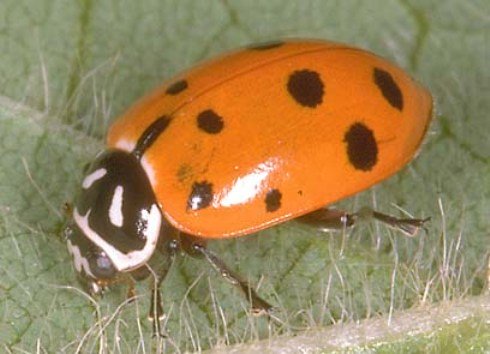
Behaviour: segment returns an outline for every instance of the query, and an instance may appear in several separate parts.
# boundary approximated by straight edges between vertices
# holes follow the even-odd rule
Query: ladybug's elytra
[[[271,306],[259,297],[252,288],[206,248],[206,240],[243,236],[294,218],[321,228],[351,226],[360,214],[328,209],[324,206],[363,190],[392,175],[412,159],[420,146],[431,120],[432,100],[430,93],[395,65],[369,52],[342,44],[323,41],[284,41],[246,48],[202,64],[163,85],[141,100],[111,126],[107,140],[107,150],[95,159],[82,183],[81,194],[73,209],[73,219],[67,230],[67,242],[77,270],[87,282],[92,293],[99,293],[109,285],[122,279],[139,280],[156,273],[153,291],[151,318],[163,316],[158,288],[178,250],[182,249],[191,254],[203,256],[249,296],[254,310],[268,313]],[[413,235],[425,220],[399,219],[372,211],[371,216]]]

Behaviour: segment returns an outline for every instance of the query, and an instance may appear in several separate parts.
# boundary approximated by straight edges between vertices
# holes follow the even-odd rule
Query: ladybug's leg
[[[297,221],[317,227],[324,230],[335,229],[340,229],[349,227],[362,220],[370,220],[374,219],[382,222],[393,228],[402,232],[408,236],[415,236],[420,228],[423,228],[425,224],[430,218],[421,219],[403,218],[398,218],[388,215],[380,213],[370,208],[365,207],[354,213],[349,213],[342,210],[323,208],[304,215],[296,219]]]
[[[152,265],[148,265],[148,267],[153,276],[151,291],[151,297],[150,308],[148,318],[153,324],[153,332],[155,336],[162,336],[161,332],[160,323],[164,316],[160,286],[174,262],[175,257],[179,248],[178,235],[178,231],[169,226],[162,231],[162,233],[158,247],[161,257],[160,261],[156,266]]]
[[[128,287],[127,291],[127,295],[126,297],[129,301],[133,301],[133,300],[136,296],[135,283],[134,279],[130,277],[127,277],[125,282],[126,282]]]
[[[184,251],[190,255],[196,257],[204,257],[212,266],[223,277],[232,284],[240,288],[250,302],[252,307],[252,312],[257,315],[269,314],[273,307],[267,302],[260,297],[249,283],[241,278],[238,274],[229,269],[227,265],[215,254],[206,247],[206,242],[203,240],[187,234],[181,234],[181,244]]]

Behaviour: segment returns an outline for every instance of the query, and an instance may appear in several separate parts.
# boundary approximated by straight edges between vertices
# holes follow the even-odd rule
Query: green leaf
[[[304,331],[320,327],[326,337],[346,338],[332,323],[354,326],[355,321],[376,317],[385,322],[402,317],[407,309],[443,303],[441,319],[462,303],[476,313],[471,296],[481,294],[486,286],[486,271],[489,254],[490,166],[488,75],[490,8],[488,1],[329,1],[295,0],[225,1],[170,0],[120,1],[3,0],[0,4],[0,53],[0,259],[0,347],[6,351],[87,352],[148,352],[156,349],[190,351],[238,343],[246,345],[259,339],[272,339],[278,347],[297,335],[296,345],[307,345]],[[149,292],[147,283],[139,284],[137,301],[126,303],[124,286],[116,287],[101,300],[92,301],[80,289],[61,235],[64,222],[63,203],[73,199],[84,167],[103,146],[103,135],[109,123],[149,89],[196,62],[241,45],[281,37],[312,37],[342,41],[366,48],[395,61],[431,89],[436,101],[436,118],[420,156],[402,172],[373,189],[341,203],[350,211],[369,204],[386,213],[403,215],[397,208],[409,211],[412,215],[433,217],[427,233],[408,239],[378,224],[361,225],[345,233],[323,234],[313,229],[291,223],[236,240],[215,242],[210,245],[230,266],[259,287],[258,292],[277,307],[277,323],[251,316],[242,294],[215,274],[203,261],[181,257],[163,284],[168,339],[159,341],[151,338],[151,327],[146,319]],[[381,334],[366,325],[364,335],[372,341],[333,347],[320,341],[318,349],[356,349],[413,351],[438,348],[441,338],[450,338],[455,333],[469,334],[473,343],[485,343],[489,327],[478,322],[452,327],[434,320],[421,341],[410,336],[417,324],[415,320],[391,338],[389,328]]]

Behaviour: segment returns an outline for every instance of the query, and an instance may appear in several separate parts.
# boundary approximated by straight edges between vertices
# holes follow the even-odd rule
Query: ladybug
[[[154,275],[150,317],[155,323],[163,316],[159,288],[176,255],[182,251],[206,259],[228,280],[242,289],[251,302],[252,311],[268,314],[272,306],[260,297],[248,283],[228,268],[206,245],[207,240],[244,236],[292,219],[324,229],[352,226],[361,217],[368,215],[410,235],[414,235],[427,219],[400,219],[367,209],[354,213],[326,208],[329,204],[364,190],[394,174],[411,160],[417,152],[431,121],[432,99],[429,92],[398,67],[375,54],[340,43],[321,41],[292,41],[268,43],[246,48],[201,64],[164,84],[135,104],[110,127],[107,137],[107,150],[98,156],[83,180],[65,236],[77,271],[93,294],[99,294],[112,284],[126,281],[131,287],[135,281]]]

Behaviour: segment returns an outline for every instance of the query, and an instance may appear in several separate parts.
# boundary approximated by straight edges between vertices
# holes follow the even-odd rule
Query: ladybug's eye
[[[90,267],[92,271],[94,276],[98,279],[106,279],[111,278],[115,276],[117,271],[109,258],[103,251],[94,255],[90,262]]]

